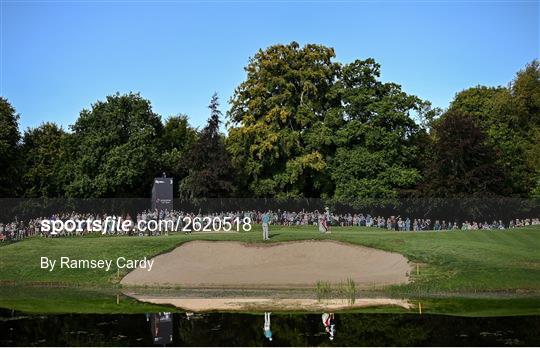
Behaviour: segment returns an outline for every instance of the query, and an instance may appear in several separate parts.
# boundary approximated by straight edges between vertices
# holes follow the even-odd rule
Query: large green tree
[[[162,138],[163,147],[167,150],[172,149],[176,149],[180,152],[183,153],[187,152],[190,147],[197,139],[197,130],[190,126],[187,115],[182,115],[172,116],[167,119],[164,126]]]
[[[478,117],[483,122],[491,123],[497,121],[494,116],[496,104],[496,100],[507,98],[509,93],[508,89],[504,87],[489,87],[480,85],[475,87],[464,90],[458,93],[450,104],[449,110],[453,111],[457,111]]]
[[[92,105],[91,110],[83,110],[72,128],[76,149],[72,163],[70,183],[67,189],[68,195],[76,197],[147,197],[151,189],[152,178],[160,171],[159,160],[160,139],[163,131],[163,126],[158,115],[153,112],[149,101],[143,98],[138,94],[131,93],[123,95],[117,94],[106,97],[106,101],[99,101]]]
[[[18,122],[19,116],[16,112],[13,106],[9,103],[7,99],[0,97],[0,184],[0,197],[13,197],[17,194],[19,158],[18,153],[18,145],[20,138],[20,134],[18,128]]]
[[[540,198],[540,127],[536,127],[536,128],[532,133],[531,140],[531,144],[527,152],[527,158],[528,162],[533,169],[534,167],[533,187],[531,191],[532,196]]]
[[[527,140],[523,145],[524,151],[526,155],[524,169],[526,174],[524,179],[525,191],[531,193],[537,197],[540,197],[540,163],[538,159],[540,154],[540,61],[534,60],[518,73],[516,77],[510,86],[514,107],[512,111],[517,115],[516,120],[520,135]]]
[[[337,201],[358,204],[371,199],[394,198],[402,191],[413,188],[420,179],[420,172],[415,166],[415,159],[419,151],[415,141],[421,130],[410,115],[420,113],[426,110],[427,104],[418,98],[402,91],[400,86],[394,83],[382,83],[379,79],[381,66],[372,59],[357,60],[343,67],[340,78],[336,85],[336,90],[341,100],[339,111],[340,126],[333,138],[336,145],[336,152],[331,164],[331,172],[335,187],[334,197]]]
[[[161,166],[162,170],[166,172],[169,177],[173,177],[174,181],[174,187],[173,192],[178,196],[180,181],[188,174],[188,170],[185,166],[184,160],[188,152],[196,141],[198,136],[197,130],[190,126],[186,115],[170,116],[165,123],[162,138],[162,147]]]
[[[339,105],[339,100],[333,92],[333,85],[339,71],[339,64],[332,61],[335,55],[333,49],[319,45],[310,44],[303,47],[294,42],[287,45],[276,45],[260,51],[252,58],[246,68],[247,78],[236,90],[231,100],[230,120],[228,148],[232,155],[235,166],[240,169],[245,179],[244,186],[248,191],[257,196],[296,196],[300,195],[317,196],[327,187],[329,180],[327,168],[328,157],[331,153],[332,137],[335,120],[328,110]]]
[[[234,174],[229,154],[226,149],[225,144],[225,139],[219,130],[221,114],[217,94],[213,94],[209,107],[211,112],[206,127],[202,129],[198,138],[192,145],[189,150],[184,159],[183,164],[189,174],[181,181],[179,189],[181,198],[188,200],[194,200],[207,198],[226,197],[230,197],[234,190],[233,179],[234,181]]]
[[[435,123],[432,132],[433,142],[432,155],[427,175],[426,192],[435,197],[452,197],[485,194],[491,195],[495,194],[502,195],[507,194],[504,184],[506,172],[497,164],[498,154],[495,148],[491,145],[478,117],[458,111],[448,111]]]
[[[36,128],[30,128],[24,132],[21,154],[23,161],[22,186],[24,197],[60,197],[64,195],[67,184],[66,179],[69,173],[70,145],[70,135],[65,132],[62,128],[53,123],[45,123]]]
[[[534,155],[539,144],[536,135],[540,128],[540,64],[536,59],[518,72],[514,80],[506,87],[499,87],[495,88],[479,86],[465,90],[457,94],[449,109],[451,111],[463,112],[476,117],[480,120],[479,126],[487,133],[487,142],[496,149],[498,154],[497,163],[507,174],[505,183],[501,183],[508,194],[526,196],[540,189],[540,169]]]
[[[404,93],[398,84],[380,82],[380,67],[373,59],[357,60],[345,66],[334,62],[334,49],[318,45],[301,46],[294,42],[288,45],[276,45],[257,53],[246,68],[247,78],[236,90],[231,102],[228,148],[232,154],[236,166],[242,170],[250,191],[258,196],[302,196],[331,198],[356,203],[368,198],[385,198],[398,196],[400,190],[412,189],[421,177],[415,165],[415,157],[418,151],[415,141],[420,129],[411,116],[427,111],[428,104],[416,97]]]

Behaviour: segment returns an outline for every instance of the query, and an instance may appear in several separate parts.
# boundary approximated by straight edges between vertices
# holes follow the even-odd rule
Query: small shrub
[[[315,289],[317,297],[318,302],[321,302],[322,300],[329,299],[332,289],[331,290],[331,285],[329,282],[319,281],[316,283],[316,287]]]

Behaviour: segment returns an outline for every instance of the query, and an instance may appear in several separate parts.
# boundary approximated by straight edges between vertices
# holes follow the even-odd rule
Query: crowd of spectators
[[[121,215],[95,214],[84,214],[75,212],[55,214],[48,217],[37,218],[26,221],[14,221],[0,224],[0,241],[14,241],[33,236],[49,237],[60,236],[80,235],[88,233],[87,224],[91,224],[95,219],[104,221],[109,218],[132,221],[134,227],[126,233],[109,230],[111,225],[105,225],[103,234],[116,234],[143,235],[137,228],[137,222],[142,220],[146,221],[155,220],[172,220],[173,224],[179,227],[177,232],[182,231],[182,222],[185,217],[193,218],[198,217],[223,218],[228,217],[232,219],[238,218],[243,219],[248,217],[253,224],[260,224],[264,211],[247,211],[225,212],[213,214],[201,214],[178,211],[168,211],[146,210],[133,216],[129,214]],[[371,227],[399,231],[432,231],[455,230],[488,230],[514,228],[532,225],[540,225],[540,218],[513,219],[505,223],[501,220],[487,221],[464,221],[460,223],[456,221],[434,220],[423,218],[413,218],[397,216],[384,217],[367,214],[339,214],[326,211],[302,211],[298,212],[277,210],[269,212],[271,225],[291,226],[318,225],[323,217],[330,226],[353,227]],[[82,231],[77,230],[70,232],[51,233],[42,231],[41,221],[45,219],[50,220],[69,220],[82,221]],[[154,236],[160,233],[153,233]]]

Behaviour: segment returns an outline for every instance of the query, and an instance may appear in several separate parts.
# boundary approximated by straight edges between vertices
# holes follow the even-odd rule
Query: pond
[[[142,314],[69,314],[37,315],[8,310],[0,310],[0,346],[142,346],[155,345],[188,346],[379,346],[540,346],[540,316],[516,316],[479,318],[437,315],[397,314],[335,313],[332,322],[334,326],[334,339],[330,340],[331,335],[325,330],[322,314],[295,314],[271,313],[268,318],[263,314],[213,313],[200,314],[163,312]],[[269,321],[271,334],[265,328],[265,319]]]

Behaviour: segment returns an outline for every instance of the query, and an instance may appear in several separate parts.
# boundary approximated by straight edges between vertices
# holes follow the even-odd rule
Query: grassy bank
[[[0,292],[0,308],[7,308],[27,313],[41,313],[45,314],[58,313],[81,313],[118,314],[168,312],[184,312],[180,309],[163,305],[158,305],[140,302],[122,294],[116,289],[56,287],[12,286],[3,286]],[[350,309],[339,312],[354,313],[392,313],[434,314],[479,317],[540,315],[540,297],[530,296],[532,297],[506,298],[466,298],[462,297],[413,299],[409,301],[413,306],[409,310],[396,306],[385,306]],[[184,290],[167,290],[166,294],[172,296],[203,297],[208,296],[212,297],[217,296],[215,292],[209,293],[199,292],[195,294],[191,291],[186,295]],[[298,308],[294,311],[288,310],[290,314],[310,313],[303,308]],[[264,294],[241,293],[242,296],[256,297]],[[227,296],[240,295],[228,292]],[[271,297],[276,294],[267,294]]]
[[[140,302],[124,295],[114,289],[90,289],[55,287],[12,286],[3,286],[0,295],[0,307],[12,309],[23,312],[30,313],[110,313],[126,314],[137,313],[171,311],[169,307]]]

